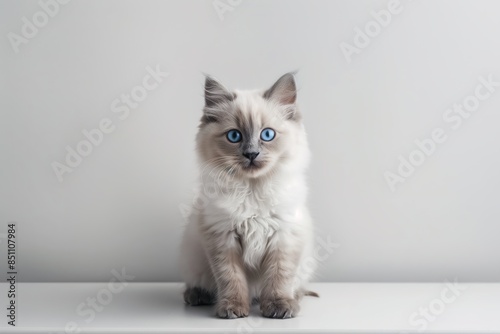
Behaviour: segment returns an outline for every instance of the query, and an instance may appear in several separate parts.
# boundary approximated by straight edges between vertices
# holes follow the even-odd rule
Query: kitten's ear
[[[213,78],[207,75],[205,81],[205,107],[212,107],[222,102],[227,101],[233,101],[234,95],[223,86],[223,85]]]
[[[296,100],[297,91],[294,77],[293,73],[287,73],[278,79],[277,81],[271,88],[264,92],[264,98],[277,101],[281,104],[285,105],[294,104]]]

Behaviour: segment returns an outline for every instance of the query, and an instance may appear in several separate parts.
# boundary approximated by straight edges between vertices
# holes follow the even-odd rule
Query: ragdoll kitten
[[[196,140],[200,166],[201,188],[182,241],[181,264],[186,286],[184,297],[186,303],[191,305],[216,304],[216,315],[222,318],[235,318],[248,316],[252,300],[258,301],[263,316],[273,318],[291,318],[299,312],[299,300],[306,294],[316,295],[303,287],[312,273],[314,262],[310,254],[312,239],[312,222],[305,203],[307,190],[304,173],[309,161],[309,151],[301,116],[296,104],[296,87],[293,74],[289,73],[283,76],[267,91],[229,91],[212,77],[207,77],[205,83],[205,105]]]

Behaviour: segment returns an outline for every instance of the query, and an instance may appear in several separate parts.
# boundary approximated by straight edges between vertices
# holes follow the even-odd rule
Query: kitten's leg
[[[216,299],[214,291],[206,290],[205,288],[197,287],[186,287],[186,289],[184,292],[184,299],[186,304],[194,306],[203,305],[210,305],[214,304]]]
[[[278,231],[269,241],[268,250],[264,257],[262,265],[263,275],[263,286],[260,297],[260,309],[263,316],[271,318],[290,318],[296,316],[300,309],[299,303],[295,296],[296,282],[295,282],[298,264],[302,250],[302,246],[298,238],[291,237],[288,235],[281,235],[282,231]],[[294,238],[296,242],[293,243]]]
[[[230,319],[244,317],[248,316],[250,307],[248,288],[241,252],[241,247],[233,231],[228,233],[212,234],[206,236],[207,246],[211,267],[216,281],[217,289],[216,315],[221,318],[226,318]]]
[[[181,256],[179,260],[181,267],[182,276],[186,284],[186,288],[183,295],[185,303],[193,306],[214,304],[216,295],[216,287],[215,283],[206,254],[201,244],[201,236],[199,232],[198,226],[195,221],[190,221],[186,227],[181,245]]]

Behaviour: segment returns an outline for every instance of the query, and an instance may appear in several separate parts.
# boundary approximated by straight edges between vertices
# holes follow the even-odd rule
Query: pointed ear
[[[212,107],[222,102],[227,101],[229,102],[234,100],[234,95],[223,86],[223,85],[213,78],[209,76],[206,76],[205,83],[205,107]]]
[[[296,96],[297,94],[295,81],[293,73],[287,73],[278,79],[276,83],[269,89],[264,93],[264,98],[277,101],[281,104],[285,105],[294,104],[296,100]]]

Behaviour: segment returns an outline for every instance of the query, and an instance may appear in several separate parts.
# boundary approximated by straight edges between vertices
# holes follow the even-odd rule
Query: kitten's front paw
[[[261,300],[260,307],[261,312],[264,317],[273,318],[277,318],[282,319],[291,318],[297,315],[300,309],[298,301],[294,299],[282,298],[277,299]]]
[[[216,305],[216,315],[221,318],[228,319],[233,319],[237,318],[246,317],[249,315],[249,307],[250,309],[249,303],[236,299],[221,299]]]

